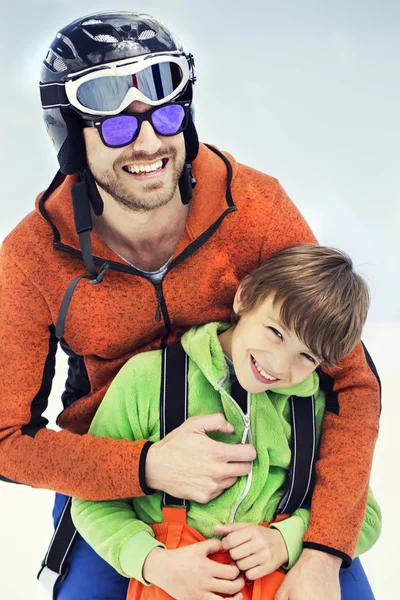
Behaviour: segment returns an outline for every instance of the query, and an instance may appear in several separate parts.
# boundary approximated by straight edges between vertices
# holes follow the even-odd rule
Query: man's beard
[[[150,157],[148,154],[141,152],[134,153],[128,157],[121,157],[115,162],[111,171],[95,169],[89,161],[89,167],[98,186],[109,194],[119,204],[126,209],[133,211],[147,212],[166,205],[171,201],[175,194],[177,186],[185,164],[185,154],[179,155],[177,149],[173,147],[161,149]],[[168,157],[168,167],[173,167],[172,177],[167,185],[164,181],[159,181],[155,180],[148,183],[141,184],[141,189],[140,196],[128,184],[119,180],[115,175],[123,165],[129,163],[142,162],[151,163],[158,159],[165,158],[166,154]],[[138,183],[133,181],[133,184]]]

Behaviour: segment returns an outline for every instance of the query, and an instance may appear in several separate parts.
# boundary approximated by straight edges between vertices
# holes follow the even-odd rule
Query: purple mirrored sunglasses
[[[103,143],[109,147],[116,148],[131,144],[137,138],[140,132],[141,126],[144,121],[149,121],[157,134],[164,136],[171,136],[176,135],[184,130],[187,126],[190,107],[190,103],[169,103],[142,113],[125,114],[121,114],[113,116],[106,116],[95,119],[81,119],[82,127],[94,127],[98,130]]]

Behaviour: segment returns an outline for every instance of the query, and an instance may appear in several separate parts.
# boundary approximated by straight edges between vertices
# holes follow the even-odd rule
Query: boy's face
[[[247,391],[258,393],[270,389],[288,387],[303,381],[313,372],[320,363],[310,349],[304,345],[294,332],[285,328],[280,319],[280,305],[273,305],[273,297],[269,297],[252,311],[241,316],[235,328],[232,329],[231,344],[231,354],[236,374],[240,383]],[[234,307],[235,313],[240,311],[240,293],[235,296]]]

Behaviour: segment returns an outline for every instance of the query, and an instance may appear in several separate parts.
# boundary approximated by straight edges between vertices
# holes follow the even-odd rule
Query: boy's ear
[[[233,302],[233,311],[237,314],[239,313],[242,307],[242,302],[241,298],[242,292],[242,284],[240,284],[236,292]]]

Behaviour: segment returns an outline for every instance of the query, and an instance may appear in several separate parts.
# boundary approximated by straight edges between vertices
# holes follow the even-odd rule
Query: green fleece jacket
[[[304,382],[292,387],[276,389],[266,393],[248,394],[250,429],[246,441],[254,444],[257,454],[250,474],[242,478],[218,497],[205,505],[191,501],[186,521],[206,538],[215,537],[214,526],[234,521],[258,524],[270,521],[284,492],[291,456],[290,446],[291,434],[290,406],[288,400],[291,395],[302,397],[315,396],[317,441],[319,439],[325,404],[324,392],[320,390],[318,376],[314,371]],[[116,501],[93,502],[74,498],[72,505],[72,518],[77,529],[89,544],[122,575],[135,578],[144,583],[141,570],[148,554],[155,546],[160,546],[148,524],[162,522],[161,491],[149,496]],[[90,434],[128,440],[147,439],[154,442],[160,440],[160,422],[159,415],[162,353],[158,350],[136,355],[125,364],[111,385],[98,410],[90,428]],[[230,395],[230,376],[217,334],[230,326],[222,323],[211,323],[190,329],[182,336],[182,344],[189,357],[188,398],[188,417],[221,412],[234,427],[234,433],[229,435],[213,432],[210,436],[216,440],[236,444],[244,441],[245,427],[244,414]],[[309,510],[299,508],[291,517],[272,526],[280,530],[287,546],[289,559],[287,568],[292,567],[301,553],[303,536],[309,524]],[[357,554],[364,552],[372,546],[379,536],[381,524],[380,510],[370,491],[365,519],[358,542]]]

